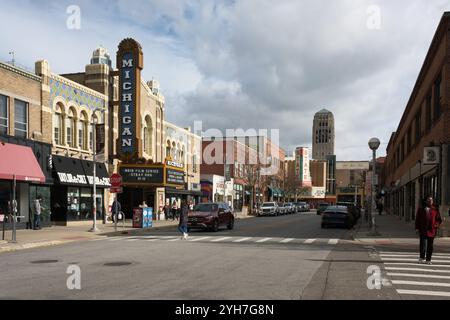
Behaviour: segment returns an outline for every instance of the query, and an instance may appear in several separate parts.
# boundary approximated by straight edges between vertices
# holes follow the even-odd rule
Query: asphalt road
[[[350,232],[345,229],[320,229],[320,217],[312,213],[299,213],[294,215],[245,219],[237,221],[234,230],[223,229],[216,233],[201,231],[191,231],[189,241],[182,241],[175,227],[162,230],[155,230],[139,236],[123,236],[76,242],[65,245],[7,253],[0,255],[0,299],[173,299],[177,300],[192,299],[260,299],[265,300],[290,299],[301,299],[307,286],[327,259],[331,251],[342,246],[341,242]],[[79,266],[81,290],[68,290],[67,281],[72,274],[67,274],[68,266]]]

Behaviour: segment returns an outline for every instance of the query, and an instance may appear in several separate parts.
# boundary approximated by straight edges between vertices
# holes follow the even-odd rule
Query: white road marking
[[[406,285],[425,286],[431,286],[446,287],[450,287],[450,283],[431,282],[427,282],[411,281],[396,280],[392,280],[391,283],[393,284],[402,285]]]
[[[419,254],[419,252],[400,252],[384,251],[380,251],[382,252],[377,252],[381,255],[403,255],[409,256],[407,255],[413,255],[418,256]],[[450,254],[446,253],[433,253],[433,256],[439,256],[446,257],[450,257]]]
[[[126,239],[127,238],[121,237],[117,237],[119,238],[114,238],[108,240],[111,242],[118,241]]]
[[[385,267],[386,270],[390,270],[405,271],[416,271],[420,272],[441,273],[450,273],[450,270],[437,270],[431,269],[415,268],[411,268],[393,267]]]
[[[385,261],[418,261],[418,259],[410,258],[385,258],[381,257],[382,260]],[[437,259],[433,259],[431,260],[436,262],[443,263],[450,263],[450,260],[443,260]]]
[[[157,238],[153,238],[151,239],[147,239],[146,241],[152,242],[162,240]]]
[[[398,293],[401,294],[419,295],[434,296],[450,297],[450,292],[431,291],[415,290],[397,290]]]
[[[261,243],[266,242],[272,239],[273,238],[263,238],[265,239],[261,239],[257,241],[255,242],[257,243]]]
[[[103,238],[99,238],[88,240],[91,241],[98,241],[105,240],[109,239],[105,237]]]
[[[315,239],[308,239],[303,242],[306,244],[311,244],[317,240]]]
[[[421,264],[420,265],[416,262],[417,263],[413,263],[395,262],[386,262],[383,264],[388,265],[395,265],[412,266],[430,267],[445,268],[450,268],[450,265],[439,265],[435,264],[431,265]]]
[[[171,242],[179,241],[182,239],[180,238],[177,238],[168,240],[166,241]]]
[[[133,239],[129,239],[125,240],[128,242],[132,242],[140,240],[135,238],[134,238]]]
[[[212,242],[218,242],[223,241],[229,239],[231,239],[231,237],[221,237],[223,238],[219,238],[212,240],[210,241]]]
[[[450,279],[450,276],[429,275],[419,274],[398,273],[387,273],[387,276],[397,277],[395,276],[404,277],[410,277],[425,278],[444,279]]]
[[[238,243],[250,240],[253,238],[249,237],[245,237],[247,238],[243,238],[236,240],[235,240],[232,242]]]
[[[328,244],[333,245],[337,244],[339,240],[340,239],[330,239],[328,242]]]
[[[390,258],[394,257],[401,258],[413,257],[417,257],[417,260],[419,256],[418,252],[417,254],[381,254],[380,257],[386,258]],[[439,259],[445,259],[450,258],[450,257],[438,255],[434,255],[431,257]]]
[[[285,239],[279,242],[282,243],[286,243],[291,242],[295,240],[294,238],[289,238]]]
[[[205,240],[210,238],[212,237],[206,236],[208,237],[204,237],[194,238],[188,241],[192,242],[195,242]]]

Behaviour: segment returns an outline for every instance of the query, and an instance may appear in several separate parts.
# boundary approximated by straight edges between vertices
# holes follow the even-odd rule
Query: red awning
[[[0,143],[0,179],[13,180],[15,175],[16,180],[20,181],[37,182],[45,183],[45,177],[39,165],[31,148],[29,147],[19,145],[4,143]]]

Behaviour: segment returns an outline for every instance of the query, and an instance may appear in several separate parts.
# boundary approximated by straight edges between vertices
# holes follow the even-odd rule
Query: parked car
[[[261,206],[258,215],[261,216],[267,216],[265,215],[278,216],[280,213],[280,211],[277,203],[275,202],[264,202]]]
[[[322,202],[318,204],[317,210],[317,214],[319,215],[323,213],[327,208],[327,207],[331,205],[328,203]]]
[[[234,227],[234,216],[231,208],[225,203],[220,202],[216,203],[202,203],[198,204],[194,207],[193,211],[189,212],[188,217],[188,229],[210,229],[215,232],[217,232],[221,226],[225,226],[231,231]]]
[[[279,214],[282,215],[287,214],[287,209],[285,208],[283,203],[278,203]]]
[[[350,211],[353,215],[356,222],[361,216],[361,212],[360,208],[353,203],[351,202],[337,202],[336,205],[340,206],[344,206],[348,207]]]
[[[295,212],[296,210],[294,205],[291,203],[284,203],[285,212],[288,214],[296,213]]]
[[[342,226],[348,229],[352,228],[355,222],[353,215],[350,210],[347,206],[329,206],[322,214],[321,228],[325,228],[329,226]]]
[[[309,204],[308,204],[305,202],[298,202],[298,206],[300,211],[303,212],[308,212],[310,209]]]

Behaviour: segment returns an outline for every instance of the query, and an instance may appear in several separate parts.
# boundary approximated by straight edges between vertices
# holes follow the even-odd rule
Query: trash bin
[[[143,228],[143,209],[141,208],[134,208],[133,211],[133,228]]]

